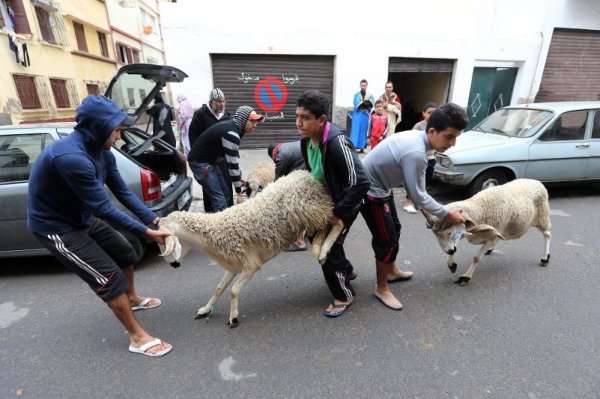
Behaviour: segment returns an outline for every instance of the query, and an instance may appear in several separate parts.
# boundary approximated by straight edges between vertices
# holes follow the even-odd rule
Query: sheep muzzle
[[[162,251],[160,254],[167,262],[171,264],[171,266],[176,267],[180,266],[179,260],[181,256],[181,246],[176,236],[173,235],[165,237],[165,243],[164,247],[160,246]]]

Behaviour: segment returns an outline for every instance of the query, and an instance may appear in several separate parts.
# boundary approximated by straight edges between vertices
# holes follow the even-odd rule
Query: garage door
[[[593,100],[600,100],[600,62],[600,31],[561,29],[555,29],[552,38],[539,90],[535,102],[550,101]]]
[[[241,144],[242,148],[266,148],[271,142],[298,140],[299,136],[295,123],[295,106],[297,98],[306,90],[315,89],[324,93],[331,101],[333,96],[333,56],[250,55],[228,54],[211,54],[214,86],[223,90],[226,96],[228,110],[233,114],[239,105],[249,105],[266,116],[265,122],[258,125],[253,133],[244,137]]]

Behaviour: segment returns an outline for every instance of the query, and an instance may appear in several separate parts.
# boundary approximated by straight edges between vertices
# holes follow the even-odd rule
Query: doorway
[[[425,104],[432,101],[438,104],[442,104],[448,101],[451,81],[455,60],[446,59],[404,58],[390,57],[388,67],[388,80],[394,84],[394,92],[400,97],[402,108],[402,119],[396,127],[395,131],[411,130],[415,124],[421,120],[421,110]]]

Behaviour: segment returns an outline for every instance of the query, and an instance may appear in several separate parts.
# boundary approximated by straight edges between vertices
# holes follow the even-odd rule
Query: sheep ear
[[[421,209],[421,212],[424,216],[426,220],[426,225],[428,229],[432,229],[434,225],[437,220],[437,218],[436,218],[428,212],[423,209]]]
[[[485,234],[489,234],[497,237],[503,240],[507,240],[497,231],[497,229],[490,225],[485,224],[481,224],[479,225],[473,225],[472,229],[467,228],[468,231],[472,233]]]

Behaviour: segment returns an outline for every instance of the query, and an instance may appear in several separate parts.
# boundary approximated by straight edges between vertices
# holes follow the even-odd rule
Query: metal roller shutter
[[[564,29],[555,29],[553,34],[539,90],[535,102],[550,101],[595,100],[600,99],[600,47],[600,31]]]
[[[257,127],[253,133],[244,137],[241,144],[241,148],[265,148],[273,142],[298,140],[299,136],[295,123],[296,100],[306,90],[315,89],[324,93],[331,101],[333,96],[333,56],[253,55],[226,54],[211,54],[214,87],[218,87],[225,93],[228,111],[233,114],[240,105],[249,105],[266,116],[266,120]]]

